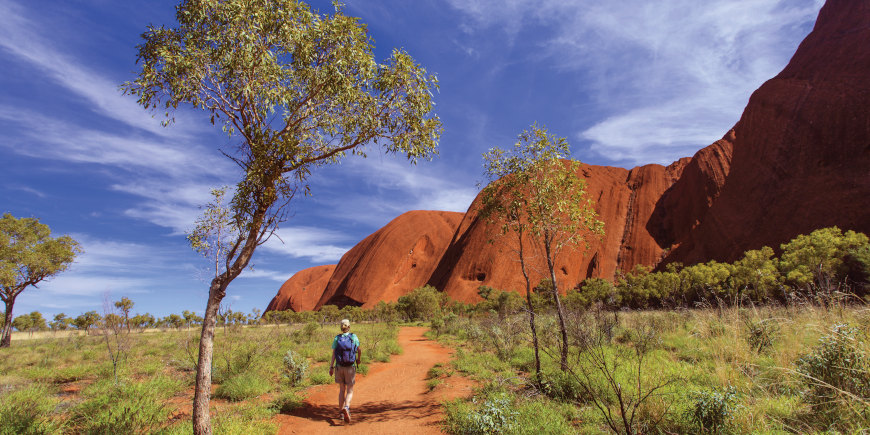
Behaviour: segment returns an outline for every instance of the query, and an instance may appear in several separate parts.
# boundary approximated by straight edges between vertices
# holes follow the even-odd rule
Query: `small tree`
[[[59,313],[54,316],[53,321],[49,323],[49,326],[52,331],[65,330],[71,325],[73,319],[69,318],[63,313]]]
[[[0,296],[6,307],[0,347],[9,347],[11,343],[11,333],[14,303],[17,296],[30,286],[36,287],[39,283],[67,269],[77,255],[83,252],[77,242],[67,235],[51,238],[49,227],[34,218],[16,218],[6,212],[0,220]]]
[[[529,271],[531,256],[526,249],[526,244],[537,246],[541,253],[548,276],[552,284],[552,296],[558,316],[561,341],[560,364],[563,371],[567,368],[568,339],[555,271],[557,257],[565,246],[577,245],[591,235],[603,235],[603,223],[599,221],[590,199],[586,198],[586,182],[576,176],[581,163],[571,160],[563,160],[570,157],[570,147],[565,139],[549,135],[546,129],[533,124],[530,129],[522,132],[513,148],[506,151],[496,147],[484,154],[485,173],[492,182],[483,190],[481,215],[501,224],[502,234],[512,233],[515,237],[515,247],[526,283],[527,302],[530,310],[530,321],[537,355],[537,346]],[[536,368],[539,372],[539,363],[536,358]]]
[[[90,328],[98,324],[101,320],[101,316],[95,311],[89,311],[78,316],[73,320],[73,324],[77,329],[85,331],[87,335]]]
[[[130,328],[127,312],[122,312],[123,316],[117,311],[132,308],[132,302],[125,297],[121,301],[117,301],[112,304],[106,295],[103,305],[103,327],[100,332],[106,345],[107,352],[112,364],[114,381],[117,385],[118,379],[118,369],[121,363],[126,360],[128,351],[130,347]]]
[[[25,332],[30,331],[33,323],[32,317],[28,314],[24,314],[14,318],[11,323],[14,328],[20,332]]]
[[[123,317],[123,324],[125,325],[128,332],[129,333],[131,329],[130,320],[129,314],[134,305],[133,301],[126,297],[122,297],[122,299],[114,302],[114,307],[118,309]]]
[[[388,153],[401,153],[413,162],[433,154],[442,129],[440,119],[432,114],[432,90],[438,82],[404,52],[396,49],[383,65],[374,60],[372,42],[357,19],[343,15],[338,4],[334,15],[321,15],[297,0],[183,0],[176,10],[177,28],[149,27],[137,55],[143,66],[136,80],[123,85],[124,92],[137,96],[139,104],[150,109],[174,109],[184,103],[203,110],[240,144],[236,152],[226,153],[244,172],[231,200],[233,238],[218,265],[219,274],[211,282],[202,328],[192,420],[194,434],[211,434],[209,407],[215,319],[229,284],[247,267],[256,247],[265,242],[284,218],[284,208],[315,167],[337,162],[347,153],[364,155],[366,145],[383,146]],[[167,124],[173,120],[167,111]]]
[[[409,293],[398,298],[397,304],[397,308],[400,312],[404,312],[406,316],[409,320],[428,320],[440,315],[441,311],[442,293],[430,285],[426,285],[413,290]]]

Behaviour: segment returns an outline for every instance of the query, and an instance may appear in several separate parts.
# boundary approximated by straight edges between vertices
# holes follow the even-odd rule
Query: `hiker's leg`
[[[346,392],[344,406],[349,408],[350,406],[353,394],[353,390],[354,384],[348,384],[346,390]]]
[[[344,408],[346,402],[345,401],[345,395],[346,385],[344,382],[340,382],[339,385],[339,409]]]

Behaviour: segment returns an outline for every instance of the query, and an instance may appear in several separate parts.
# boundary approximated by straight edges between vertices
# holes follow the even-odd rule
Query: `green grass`
[[[728,414],[720,419],[731,433],[823,432],[831,428],[842,433],[859,433],[869,421],[861,415],[870,415],[870,397],[849,401],[841,399],[834,422],[812,417],[817,402],[807,380],[796,372],[797,360],[818,350],[819,338],[829,333],[832,325],[847,324],[858,329],[860,338],[854,341],[857,354],[870,355],[870,310],[861,306],[833,309],[811,306],[777,308],[769,307],[743,309],[621,312],[612,330],[612,340],[604,342],[601,353],[611,365],[610,372],[630,399],[639,378],[642,394],[658,387],[636,410],[634,427],[640,432],[697,433],[697,421],[689,411],[699,405],[709,410],[726,409]],[[592,369],[585,351],[573,344],[569,350],[569,373],[561,373],[558,363],[558,333],[551,315],[540,316],[539,330],[544,387],[534,381],[534,354],[529,345],[531,339],[526,327],[519,337],[523,344],[513,351],[505,363],[499,359],[485,329],[499,324],[478,313],[473,320],[461,316],[443,327],[438,341],[457,348],[451,366],[458,372],[478,380],[484,387],[470,399],[447,403],[448,420],[445,429],[452,433],[475,433],[474,424],[468,416],[481,412],[482,403],[495,391],[505,391],[510,396],[517,423],[504,433],[612,433],[594,399],[618,418],[619,412],[613,387],[609,387],[602,371]],[[698,405],[699,400],[715,400],[712,392],[725,391],[733,387],[733,406],[718,409],[713,402]],[[644,331],[652,331],[653,338],[642,361],[638,379],[636,350]],[[598,327],[590,313],[575,313],[573,326]],[[855,371],[855,376],[870,381],[870,366]],[[441,367],[431,369],[427,378],[436,380],[443,375]],[[595,392],[593,397],[577,383],[582,379]]]
[[[215,393],[216,397],[222,398],[230,401],[237,402],[255,398],[260,396],[271,390],[272,386],[271,382],[260,374],[246,372],[231,377],[227,379],[220,385]]]
[[[198,346],[198,329],[143,333],[134,332],[124,338],[129,340],[129,349],[119,363],[117,383],[103,338],[97,335],[57,337],[13,341],[11,348],[0,350],[0,434],[27,433],[75,434],[84,433],[190,433],[190,417],[169,421],[175,403],[191,402],[195,375],[194,367]],[[307,385],[334,382],[322,362],[328,362],[331,355],[330,343],[339,330],[336,325],[312,324],[290,326],[216,329],[213,369],[214,396],[225,401],[213,416],[214,433],[273,433],[278,429],[270,421],[275,412],[286,412],[301,403],[301,394]],[[395,325],[356,323],[353,329],[363,343],[363,363],[357,371],[364,374],[372,364],[400,351],[396,340],[398,329]],[[283,357],[289,349],[308,360],[311,365],[309,380],[298,387],[291,387],[282,379]],[[264,396],[279,399],[264,400]]]

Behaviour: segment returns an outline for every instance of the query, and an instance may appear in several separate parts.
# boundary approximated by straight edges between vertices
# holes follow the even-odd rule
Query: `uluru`
[[[563,253],[557,265],[561,289],[570,288],[588,277],[614,278],[617,273],[642,265],[652,268],[672,262],[691,264],[712,260],[735,261],[745,250],[777,246],[796,236],[823,227],[835,226],[870,233],[870,33],[870,3],[857,0],[829,0],[820,12],[812,32],[802,42],[786,67],[753,93],[739,121],[716,142],[666,166],[651,164],[630,169],[583,164],[577,175],[587,180],[587,192],[605,226],[605,237],[588,239],[589,244]],[[360,242],[338,262],[313,309],[328,304],[370,307],[381,300],[391,301],[421,285],[430,284],[454,299],[466,302],[479,301],[476,291],[480,284],[515,292],[524,287],[519,267],[508,247],[494,240],[493,226],[477,217],[478,197],[465,214],[433,211],[406,213]],[[303,306],[277,302],[282,297],[280,292],[268,309],[296,309]],[[306,269],[300,281],[309,282],[313,273]],[[282,288],[289,287],[293,277]]]

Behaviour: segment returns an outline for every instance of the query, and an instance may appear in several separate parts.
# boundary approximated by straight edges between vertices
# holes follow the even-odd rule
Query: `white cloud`
[[[513,38],[526,26],[545,25],[552,34],[538,41],[542,50],[537,55],[549,60],[554,68],[577,75],[576,83],[590,96],[601,112],[599,121],[577,133],[577,137],[588,142],[593,151],[609,159],[634,164],[653,162],[666,163],[687,155],[723,136],[738,119],[752,91],[780,71],[808,30],[822,4],[823,0],[731,0],[650,2],[645,0],[631,0],[612,2],[547,0],[542,2],[527,0],[451,0],[451,4],[466,15],[481,33],[497,27]]]
[[[245,278],[245,279],[256,278],[263,278],[282,283],[296,273],[294,272],[285,272],[269,270],[265,269],[255,268],[251,270],[247,270],[239,276],[240,279]]]
[[[272,237],[263,246],[266,250],[276,253],[287,255],[296,258],[309,258],[312,262],[319,263],[337,262],[351,247],[343,244],[349,241],[349,237],[342,233],[331,230],[313,227],[298,226],[281,228],[275,232],[278,237]],[[290,275],[283,275],[285,280]]]
[[[335,170],[340,172],[342,177],[364,186],[366,192],[364,196],[343,193],[339,186],[328,186],[332,192],[338,192],[322,199],[315,189],[315,199],[333,210],[353,210],[353,214],[348,215],[348,220],[379,227],[384,225],[402,213],[412,210],[435,210],[465,212],[477,194],[473,176],[462,170],[448,167],[440,162],[422,162],[415,166],[399,159],[372,157],[367,159],[351,159]],[[317,179],[318,183],[322,182],[329,183],[334,176],[331,174]]]
[[[133,97],[120,95],[119,83],[84,65],[64,53],[62,48],[56,46],[56,41],[47,41],[41,36],[49,32],[24,15],[21,8],[12,1],[0,0],[0,48],[35,67],[53,81],[86,100],[102,115],[120,121],[129,126],[145,130],[161,136],[177,136],[183,132],[177,128],[171,131],[162,127],[159,120],[155,119],[138,105]],[[192,134],[192,130],[183,134]],[[178,123],[183,126],[189,123]]]
[[[131,170],[146,170],[176,179],[208,175],[216,176],[230,170],[230,166],[224,158],[211,154],[201,146],[193,142],[120,135],[98,131],[18,108],[0,105],[0,121],[6,121],[20,131],[23,137],[14,142],[8,139],[0,145],[22,155],[39,158],[47,158],[78,163],[94,163]]]

